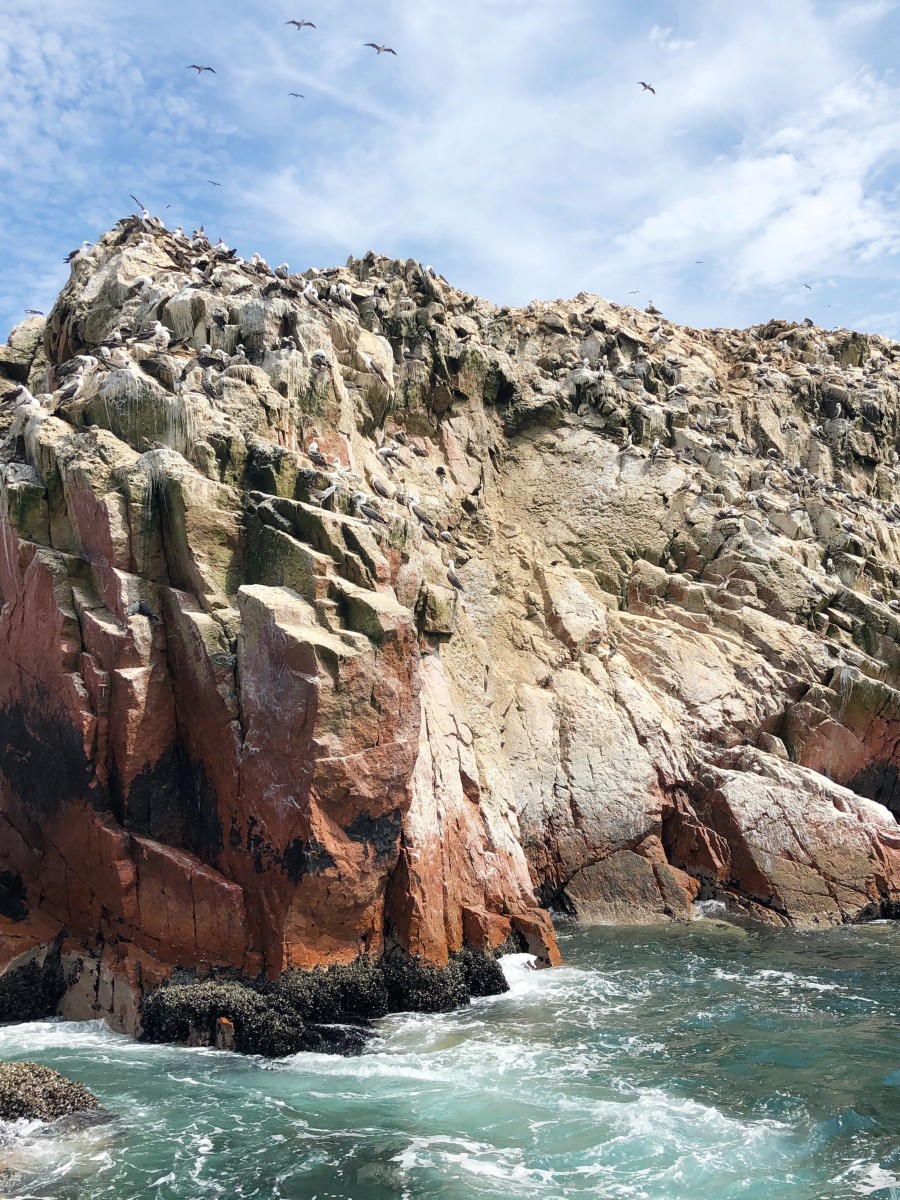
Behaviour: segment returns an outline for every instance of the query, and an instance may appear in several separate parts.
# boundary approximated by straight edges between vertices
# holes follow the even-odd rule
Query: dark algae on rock
[[[101,1115],[104,1111],[98,1100],[82,1085],[49,1068],[32,1062],[0,1062],[0,1120],[11,1121],[22,1119],[49,1121],[81,1113],[94,1113]]]
[[[349,965],[286,973],[277,981],[224,978],[202,980],[177,976],[144,998],[141,1016],[145,1041],[211,1045],[275,1058],[303,1051],[349,1055],[361,1054],[372,1033],[369,1023],[394,1011],[445,1012],[468,1003],[471,997],[499,994],[509,989],[495,954],[466,948],[453,956],[445,969],[420,964],[404,953],[395,953],[377,961],[361,958]]]

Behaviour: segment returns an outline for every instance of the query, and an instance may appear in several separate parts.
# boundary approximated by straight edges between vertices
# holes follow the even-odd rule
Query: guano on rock
[[[439,1006],[492,987],[492,952],[511,944],[558,962],[548,905],[600,922],[689,919],[698,895],[765,921],[814,925],[894,915],[900,898],[900,794],[896,794],[900,707],[900,537],[896,446],[900,437],[900,347],[884,339],[775,321],[748,331],[696,331],[583,294],[572,301],[497,309],[414,264],[369,255],[342,268],[292,277],[133,217],[79,255],[50,318],[25,321],[0,351],[7,397],[0,414],[0,1018],[105,1015],[118,1029],[140,1030],[142,1001],[167,984],[189,987],[203,1027],[178,1033],[213,1041],[234,987],[286,1005],[300,971],[345,989],[336,1009],[364,1019],[356,971],[375,1007]]]

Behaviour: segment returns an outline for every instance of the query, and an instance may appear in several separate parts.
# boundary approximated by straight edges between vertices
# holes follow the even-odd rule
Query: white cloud
[[[231,241],[295,265],[322,264],[371,249],[430,261],[453,281],[504,303],[593,289],[619,300],[636,287],[676,318],[718,325],[764,319],[776,304],[826,304],[824,289],[795,298],[803,283],[831,276],[840,283],[830,304],[873,313],[866,294],[879,288],[890,293],[876,308],[887,321],[900,304],[893,292],[900,241],[897,212],[900,89],[878,63],[887,57],[877,20],[893,8],[881,0],[826,10],[830,0],[762,0],[740,8],[713,0],[648,0],[638,21],[632,0],[557,0],[550,18],[544,0],[384,0],[376,11],[360,0],[347,0],[339,18],[309,0],[316,31],[284,29],[293,6],[249,7],[205,25],[186,22],[176,0],[158,0],[153,21],[125,22],[114,0],[6,0],[0,15],[0,120],[11,133],[0,146],[0,173],[11,218],[0,234],[0,251],[41,288],[64,252],[129,209],[129,191],[176,223],[210,225]],[[0,314],[25,290],[19,279],[0,285]],[[217,76],[198,79],[183,66],[202,59],[217,67]],[[361,45],[370,39],[394,45],[400,57],[376,56]],[[638,78],[653,82],[657,96],[640,91]],[[213,193],[207,178],[226,183]]]
[[[657,44],[663,49],[669,52],[676,52],[690,48],[695,45],[695,41],[676,37],[671,28],[665,28],[655,24],[650,30],[649,39]]]
[[[888,15],[897,8],[897,0],[869,0],[869,2],[854,4],[838,13],[837,19],[840,24],[847,25],[862,24],[879,20]]]

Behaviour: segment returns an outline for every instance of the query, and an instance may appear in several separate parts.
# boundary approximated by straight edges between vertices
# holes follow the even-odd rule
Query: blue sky
[[[299,270],[341,262],[370,250],[429,263],[454,283],[503,304],[571,296],[583,290],[642,305],[652,299],[673,320],[695,325],[744,325],[781,315],[900,336],[900,85],[895,66],[900,48],[900,0],[423,0],[153,0],[1,0],[0,34],[0,338],[31,307],[47,309],[67,276],[64,254],[133,209],[131,191],[171,226],[204,224],[213,236]],[[368,40],[394,46],[397,58],[363,48]],[[214,66],[216,76],[185,70],[192,61]],[[311,19],[318,27],[297,32],[285,20]],[[657,87],[655,97],[636,86],[642,78]]]

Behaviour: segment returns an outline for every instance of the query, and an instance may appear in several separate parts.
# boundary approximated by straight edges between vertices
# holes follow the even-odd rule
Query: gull
[[[310,493],[321,507],[327,499],[337,491],[339,484],[333,483],[327,488],[323,490],[310,489]]]
[[[390,523],[372,505],[368,503],[368,499],[365,493],[359,492],[354,494],[352,502],[357,509],[359,513],[370,521],[374,521],[387,526]]]
[[[375,43],[366,43],[364,46],[375,49],[379,56],[384,53],[392,54],[392,55],[397,56],[396,51],[391,48],[384,45],[380,45]]]
[[[191,64],[184,69],[195,69],[198,71],[198,75],[204,73],[202,72],[216,73],[214,69],[208,66],[195,64]]]
[[[407,506],[412,514],[425,526],[434,529],[436,525],[428,513],[418,505],[419,497],[416,493],[409,493],[407,500]]]
[[[79,255],[87,253],[91,246],[90,241],[84,241],[81,247],[70,252],[63,261],[68,264],[72,262]]]
[[[656,95],[655,88],[649,84],[643,81],[638,81],[640,85],[644,91],[648,91]]]
[[[306,20],[290,20],[284,23],[287,25],[292,25],[296,27],[298,31],[305,27],[318,28],[315,24]]]
[[[450,559],[448,563],[447,576],[448,580],[453,587],[460,592],[464,592],[464,587],[462,581],[456,572],[454,560]]]
[[[367,370],[371,373],[374,373],[390,390],[394,386],[382,367],[369,356],[363,355],[363,360]]]

